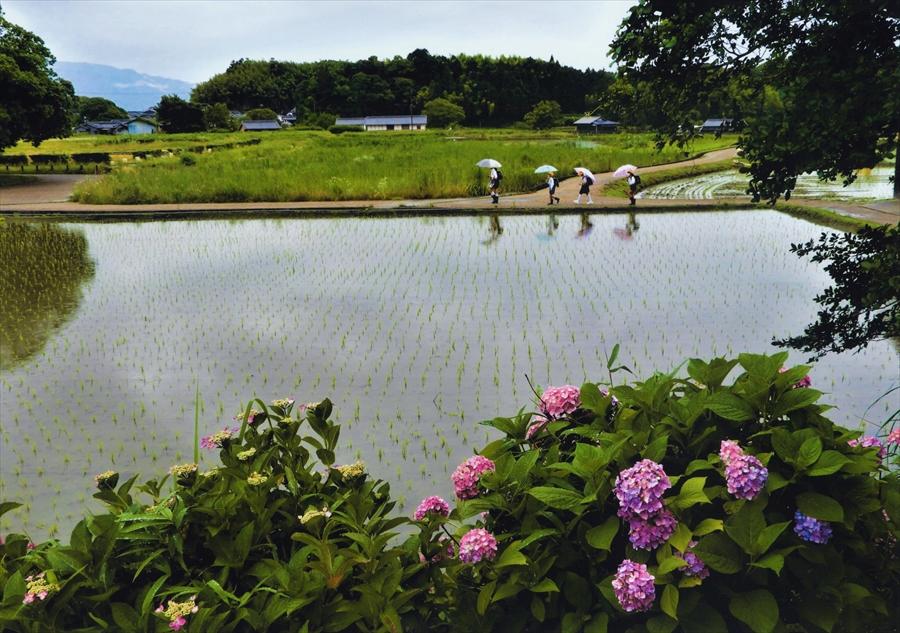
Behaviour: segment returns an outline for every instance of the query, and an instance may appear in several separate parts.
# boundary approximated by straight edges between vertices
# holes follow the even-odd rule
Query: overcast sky
[[[41,36],[59,61],[99,63],[197,83],[225,70],[230,61],[241,58],[311,61],[328,58],[354,60],[374,55],[380,57],[402,56],[419,47],[436,54],[473,53],[531,56],[547,59],[552,55],[561,63],[581,68],[609,68],[608,47],[632,0],[534,1],[347,1],[321,2],[209,0],[1,0],[6,18]]]

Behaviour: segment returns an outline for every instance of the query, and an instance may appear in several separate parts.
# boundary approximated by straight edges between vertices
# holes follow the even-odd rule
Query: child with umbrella
[[[555,195],[555,193],[559,185],[559,180],[555,175],[557,168],[551,165],[543,165],[535,169],[535,174],[541,174],[546,173],[548,176],[546,183],[549,194],[549,205],[553,205],[554,199],[558,205],[561,199]]]
[[[587,204],[594,204],[590,194],[590,186],[594,184],[595,180],[593,174],[587,169],[582,167],[578,167],[574,170],[581,178],[581,187],[579,191],[578,198],[573,202],[576,204],[580,204],[583,195],[587,195]]]

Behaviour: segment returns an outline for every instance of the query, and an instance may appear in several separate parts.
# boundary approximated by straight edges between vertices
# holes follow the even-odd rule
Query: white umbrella
[[[497,161],[493,159],[487,158],[479,161],[476,166],[483,168],[499,168],[503,165]]]
[[[613,173],[613,177],[618,178],[622,178],[626,177],[629,171],[636,172],[638,168],[635,166],[630,164],[626,164],[621,166]]]
[[[535,174],[550,173],[555,173],[559,171],[557,168],[551,165],[546,164],[536,168],[534,172]]]
[[[573,170],[580,175],[585,175],[593,182],[591,183],[596,183],[596,178],[592,172],[588,169],[584,167],[577,167]]]

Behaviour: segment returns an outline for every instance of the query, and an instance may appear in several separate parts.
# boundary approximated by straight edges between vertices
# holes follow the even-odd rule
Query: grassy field
[[[41,152],[107,151],[111,153],[160,149],[175,150],[173,155],[141,160],[115,155],[112,173],[103,179],[80,185],[74,199],[93,204],[276,201],[429,198],[481,195],[485,193],[487,172],[473,166],[481,158],[492,157],[504,164],[503,188],[507,193],[534,189],[544,180],[532,172],[537,166],[548,162],[558,167],[563,175],[570,174],[575,166],[583,165],[597,172],[608,171],[627,161],[641,166],[670,162],[731,145],[735,138],[700,138],[686,152],[672,147],[657,153],[650,134],[618,134],[583,138],[561,130],[539,133],[526,130],[490,130],[477,129],[415,133],[349,133],[341,135],[311,131],[286,131],[260,136],[260,144],[216,150],[216,146],[254,138],[240,133],[222,134],[161,135],[144,144],[142,139],[77,138],[46,143]],[[207,145],[211,149],[197,153],[197,145]],[[192,154],[182,151],[187,148],[196,148]]]

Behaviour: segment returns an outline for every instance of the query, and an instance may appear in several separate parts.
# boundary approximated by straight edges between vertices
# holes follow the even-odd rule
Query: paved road
[[[475,198],[470,197],[420,200],[368,200],[346,201],[213,203],[114,205],[90,205],[67,201],[77,182],[98,176],[71,175],[39,175],[37,182],[0,189],[0,212],[21,214],[34,213],[108,214],[118,216],[125,214],[147,214],[162,215],[175,212],[202,215],[206,212],[265,211],[291,210],[339,214],[343,212],[365,210],[386,212],[445,211],[449,212],[473,210],[484,211],[494,209],[501,213],[514,209],[574,211],[581,208],[591,212],[620,212],[628,208],[628,199],[602,195],[602,188],[614,180],[611,172],[596,174],[594,205],[575,206],[574,202],[581,182],[577,177],[563,180],[559,188],[560,206],[547,207],[548,197],[546,190],[529,193],[503,196],[499,205],[491,205],[489,197]],[[875,203],[856,203],[803,199],[793,199],[793,205],[830,208],[842,214],[887,224],[900,222],[900,202],[895,200]],[[640,200],[638,210],[669,209],[701,210],[705,208],[728,206],[750,206],[746,198],[691,200],[666,199]],[[707,153],[695,159],[641,168],[643,174],[722,161],[736,157],[736,149],[728,148]]]

